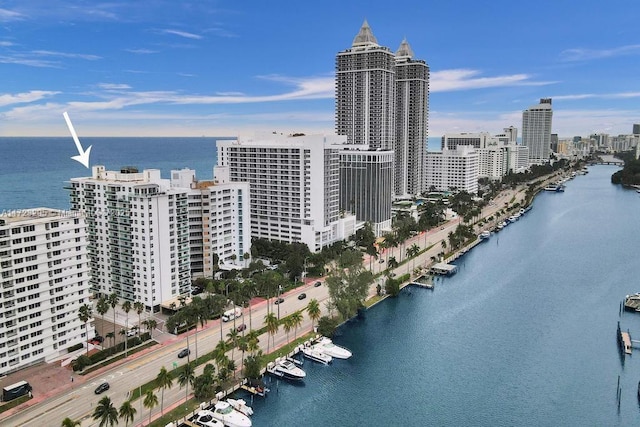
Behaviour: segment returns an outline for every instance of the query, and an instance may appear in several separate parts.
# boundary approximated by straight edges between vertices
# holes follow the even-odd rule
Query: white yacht
[[[324,353],[320,350],[314,347],[303,347],[302,352],[305,357],[314,361],[325,364],[325,365],[331,363],[332,359],[330,355]]]
[[[349,359],[352,355],[351,351],[343,347],[337,345],[333,343],[330,339],[326,337],[322,337],[318,342],[313,345],[313,347],[332,357],[340,359]]]
[[[488,239],[489,238],[491,234],[490,231],[486,230],[480,233],[479,238],[482,240]]]
[[[234,409],[234,407],[229,403],[225,401],[220,401],[215,404],[212,414],[213,418],[222,422],[226,427],[251,427],[252,425],[251,419],[246,415]]]
[[[245,400],[241,399],[233,399],[229,398],[225,400],[236,410],[244,414],[245,415],[249,416],[253,415],[253,409],[249,406],[247,405]]]
[[[224,427],[224,423],[214,418],[212,411],[208,410],[199,410],[192,420],[196,425],[203,427]]]
[[[266,370],[271,374],[275,376],[291,380],[303,380],[306,376],[305,371],[298,367],[292,362],[288,360],[284,359],[276,359],[275,361],[268,364]]]

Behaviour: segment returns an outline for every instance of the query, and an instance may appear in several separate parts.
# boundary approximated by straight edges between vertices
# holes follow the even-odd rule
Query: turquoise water
[[[61,209],[69,208],[68,193],[64,188],[66,181],[73,177],[89,176],[92,172],[69,157],[78,154],[71,138],[6,138],[0,138],[0,210],[24,209],[42,206]],[[91,145],[90,166],[103,165],[109,170],[118,170],[123,166],[137,166],[140,170],[153,168],[161,169],[163,178],[169,178],[170,170],[188,167],[196,170],[196,176],[200,179],[211,179],[213,175],[212,170],[216,162],[215,138],[175,138],[80,138],[84,149]]]
[[[626,313],[619,317],[619,305],[625,294],[640,291],[637,275],[640,234],[640,198],[637,193],[612,186],[609,179],[616,167],[596,166],[586,175],[569,182],[564,193],[543,193],[537,197],[531,212],[460,259],[458,275],[436,281],[436,290],[413,289],[368,310],[365,320],[346,323],[335,341],[353,350],[354,357],[325,366],[305,362],[307,377],[303,386],[272,382],[268,399],[254,399],[254,425],[259,426],[534,426],[617,426],[640,425],[640,410],[636,393],[640,374],[640,361],[635,356],[620,359],[615,336],[617,321],[640,337],[640,314]],[[618,374],[622,390],[619,412],[616,398]]]

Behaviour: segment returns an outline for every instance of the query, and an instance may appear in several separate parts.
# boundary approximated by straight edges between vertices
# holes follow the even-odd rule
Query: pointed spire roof
[[[414,54],[411,48],[406,39],[407,38],[404,38],[395,54],[396,57],[402,57],[413,58]]]
[[[378,45],[377,40],[373,34],[369,25],[366,19],[365,19],[359,32],[353,40],[352,47],[374,45]]]

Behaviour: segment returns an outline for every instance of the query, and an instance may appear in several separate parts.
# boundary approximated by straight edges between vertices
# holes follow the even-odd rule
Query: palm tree
[[[259,350],[260,352],[259,341],[259,335],[258,331],[252,330],[247,334],[246,334],[245,338],[247,341],[247,351],[251,352],[254,356]]]
[[[68,417],[64,419],[61,424],[61,427],[76,427],[81,425],[81,422],[79,421],[75,421]]]
[[[195,374],[193,366],[191,363],[187,363],[182,370],[178,376],[178,383],[181,387],[179,388],[186,387],[185,398],[185,402],[187,401],[188,393],[188,388],[191,383],[192,386],[195,378]]]
[[[293,324],[291,316],[287,316],[286,318],[282,319],[282,322],[283,328],[286,334],[287,340],[287,345],[289,342],[289,333],[293,328]]]
[[[152,338],[153,331],[156,327],[157,325],[157,321],[154,319],[150,318],[142,322],[150,333],[150,337]]]
[[[391,270],[397,268],[399,264],[395,257],[393,256],[389,259],[388,264],[388,269]]]
[[[144,397],[143,404],[144,407],[149,409],[149,424],[151,421],[151,412],[153,407],[157,406],[158,402],[157,396],[153,393],[153,390],[148,390]]]
[[[312,330],[314,326],[314,323],[318,321],[321,316],[321,311],[319,302],[315,299],[311,299],[308,304],[307,309],[308,314],[310,318],[312,321]]]
[[[104,297],[100,297],[97,302],[96,305],[96,312],[102,316],[102,331],[101,331],[103,336],[105,335],[104,328],[104,315],[108,312],[109,304],[106,298]]]
[[[237,343],[238,349],[242,352],[241,365],[241,372],[244,368],[244,356],[246,351],[248,351],[249,344],[246,336],[240,336],[238,340],[238,345]]]
[[[297,328],[301,326],[303,321],[303,316],[301,312],[300,311],[296,311],[290,316],[292,324],[293,324],[294,328],[294,341],[297,337]]]
[[[245,269],[247,266],[247,260],[250,258],[250,254],[247,252],[246,252],[243,254],[243,258],[245,262]]]
[[[138,335],[139,335],[141,327],[142,322],[141,321],[141,315],[145,308],[144,304],[140,301],[136,301],[133,305],[134,310],[137,312],[139,318],[138,327]]]
[[[172,376],[163,365],[155,380],[155,384],[157,388],[161,390],[161,415],[163,412],[163,407],[164,391],[172,386]]]
[[[234,350],[235,348],[238,344],[239,334],[236,328],[233,328],[228,332],[227,337],[229,339],[229,343],[231,347],[232,353],[232,361],[234,358]]]
[[[275,335],[278,331],[279,327],[279,321],[275,313],[272,312],[265,315],[264,320],[265,325],[268,332],[272,337],[272,341],[275,346]],[[266,343],[268,344],[267,349],[267,353],[269,353],[269,341]]]
[[[99,427],[104,427],[108,425],[113,426],[117,423],[118,417],[118,413],[111,400],[108,396],[104,396],[106,397],[101,398],[96,407],[93,414],[93,420],[99,420]]]
[[[89,338],[88,335],[88,322],[92,315],[92,311],[91,307],[87,304],[83,304],[79,309],[79,318],[85,325],[85,335],[87,335],[87,339]],[[88,355],[89,346],[87,343],[87,353]]]
[[[118,298],[117,294],[114,292],[109,295],[109,296],[107,300],[113,311],[113,333],[114,341],[115,343],[116,331],[116,316],[115,307],[117,306],[118,302]]]
[[[121,404],[119,411],[119,415],[120,419],[125,421],[125,426],[128,426],[128,423],[134,420],[137,411],[132,404],[130,400],[126,400]]]
[[[128,315],[131,309],[132,309],[132,305],[130,301],[125,301],[122,305],[123,312],[124,310],[126,314],[125,329],[125,334],[124,338],[125,342],[125,358],[127,354],[128,336],[128,330],[129,332],[128,323]]]
[[[222,340],[217,344],[217,345],[214,350],[214,361],[215,359],[217,365],[218,371],[220,371],[226,357],[226,353],[229,349],[229,347],[226,341]]]

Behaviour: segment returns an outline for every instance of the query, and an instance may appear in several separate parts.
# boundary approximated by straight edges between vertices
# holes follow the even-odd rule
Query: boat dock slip
[[[431,267],[430,271],[435,274],[444,275],[449,275],[453,274],[457,272],[457,266],[449,264],[443,263],[436,263]]]
[[[624,302],[624,306],[625,310],[630,311],[640,311],[640,295],[638,294],[635,294],[631,295],[627,295],[625,298]]]
[[[626,354],[632,354],[631,338],[629,333],[627,332],[621,332],[621,337],[624,348],[624,350]]]

